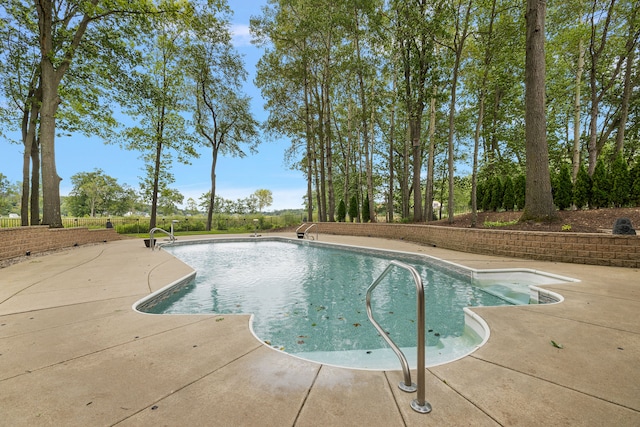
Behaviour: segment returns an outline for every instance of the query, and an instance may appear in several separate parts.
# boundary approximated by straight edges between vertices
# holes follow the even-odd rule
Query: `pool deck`
[[[264,346],[250,333],[248,315],[148,315],[132,311],[132,303],[191,272],[190,268],[164,251],[146,250],[141,240],[126,240],[80,247],[30,259],[0,270],[0,426],[159,426],[318,426],[480,426],[484,425],[523,426],[640,426],[640,271],[635,269],[589,266],[502,258],[455,252],[400,241],[321,235],[318,240],[428,254],[477,269],[522,267],[577,278],[579,283],[544,286],[565,296],[562,304],[473,309],[491,326],[491,337],[485,346],[459,361],[426,369],[427,399],[434,409],[428,414],[418,414],[409,407],[415,395],[400,391],[401,371],[369,371],[344,369],[300,360]],[[563,345],[562,350],[551,345],[551,341]]]

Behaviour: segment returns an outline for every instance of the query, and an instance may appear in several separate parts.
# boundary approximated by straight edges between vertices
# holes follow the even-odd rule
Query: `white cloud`
[[[231,27],[232,42],[233,46],[238,47],[247,46],[251,46],[251,36],[249,26],[245,24],[233,24]]]

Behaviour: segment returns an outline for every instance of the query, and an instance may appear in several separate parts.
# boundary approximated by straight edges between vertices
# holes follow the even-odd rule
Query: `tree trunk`
[[[582,39],[580,39],[578,49],[578,59],[576,77],[575,83],[576,85],[575,89],[573,126],[574,126],[572,161],[572,182],[576,183],[577,176],[580,166],[580,120],[581,116],[580,112],[581,104],[581,92],[582,76],[584,68],[585,58],[585,48]]]
[[[402,204],[402,219],[409,219],[409,200],[410,196],[409,181],[409,161],[410,157],[409,152],[409,145],[410,147],[409,137],[405,137],[403,145],[403,155],[402,159],[403,163],[403,174],[401,182]]]
[[[31,162],[32,166],[31,177],[30,213],[30,225],[40,225],[40,172],[41,168],[40,161],[40,157],[39,140],[35,137],[31,147]]]
[[[390,116],[390,130],[388,162],[389,166],[388,189],[387,212],[387,222],[392,223],[394,220],[394,154],[395,128],[395,113],[396,109],[395,96],[394,97],[391,107]],[[392,92],[395,95],[396,90],[396,78],[394,72]]]
[[[550,220],[555,218],[556,214],[551,191],[548,151],[546,132],[545,73],[545,24],[546,4],[545,0],[527,0],[526,23],[526,53],[525,76],[525,134],[526,156],[526,178],[525,207],[520,221],[533,219],[538,220]]]
[[[624,78],[620,117],[616,139],[615,154],[623,153],[624,147],[625,129],[626,129],[629,112],[631,94],[633,85],[632,82],[634,70],[636,46],[638,39],[638,31],[635,24],[638,8],[635,7],[629,20],[629,26],[628,37],[626,42],[626,46],[627,57]]]
[[[612,17],[613,8],[616,0],[610,0],[609,5],[602,29],[602,33],[599,46],[596,46],[596,27],[602,22],[601,17],[595,18],[595,4],[592,12],[591,21],[590,55],[591,59],[590,74],[590,84],[591,98],[588,153],[588,172],[591,177],[593,175],[599,154],[597,130],[599,110],[599,103],[606,90],[604,82],[603,82],[600,94],[598,92],[597,77],[599,61],[606,44],[608,36],[608,30]],[[612,77],[609,84],[613,83],[614,77]]]
[[[459,69],[464,46],[468,32],[468,26],[471,10],[472,0],[468,0],[461,32],[460,31],[459,12],[456,18],[456,32],[454,38],[454,51],[455,59],[451,87],[451,92],[449,118],[448,143],[448,174],[449,186],[448,209],[448,223],[454,223],[454,210],[455,206],[454,195],[454,177],[455,173],[454,164],[454,154],[455,118],[456,97]],[[460,12],[460,7],[457,11]]]
[[[314,137],[313,142],[314,149],[312,150],[313,154],[313,169],[315,184],[316,192],[316,203],[318,207],[317,220],[319,222],[323,222],[324,214],[322,200],[322,194],[321,189],[322,187],[318,164],[319,161],[317,153],[315,149],[316,145]],[[323,163],[321,158],[320,163]]]
[[[471,214],[471,227],[475,228],[477,225],[477,184],[478,164],[480,141],[483,128],[485,108],[487,83],[492,59],[493,37],[493,29],[496,16],[496,0],[492,0],[492,5],[484,57],[483,70],[481,85],[479,89],[478,110],[478,116],[474,136],[473,166],[472,167],[472,190],[471,199],[472,203]]]
[[[312,140],[311,123],[308,81],[307,77],[307,67],[305,67],[304,80],[304,92],[305,114],[306,149],[307,165],[307,211],[308,221],[313,222],[313,147]]]
[[[41,109],[40,133],[41,147],[43,194],[43,219],[42,223],[52,228],[63,228],[60,207],[60,197],[59,184],[61,180],[57,173],[55,157],[55,137],[56,121],[55,117],[59,103],[59,98],[57,92],[57,85],[53,66],[48,59],[43,59],[43,65],[42,69],[43,79],[43,97]]]
[[[373,194],[373,176],[372,165],[369,158],[370,146],[370,129],[374,123],[372,121],[370,127],[368,122],[369,110],[366,95],[363,73],[362,68],[358,65],[357,71],[359,90],[359,94],[361,106],[361,121],[363,137],[363,142],[365,161],[365,168],[367,187],[366,189],[369,201],[369,206],[371,222],[374,222],[374,211],[371,207],[374,205]],[[361,54],[359,38],[359,23],[357,10],[355,10],[355,24],[356,26],[354,44],[355,42],[356,58],[358,64],[361,64]]]
[[[55,158],[55,139],[56,121],[55,117],[60,101],[58,93],[58,88],[84,35],[91,18],[87,15],[83,15],[79,21],[64,56],[60,62],[53,63],[55,56],[53,30],[53,11],[54,5],[52,0],[38,0],[35,4],[38,17],[42,98],[40,110],[40,139],[42,162],[43,199],[43,223],[53,228],[63,228],[60,209],[60,195],[59,186],[61,178],[57,174]],[[94,7],[98,0],[91,0]]]
[[[159,179],[161,163],[162,145],[162,141],[160,137],[156,144],[156,150],[154,163],[153,180],[153,185],[151,206],[150,221],[150,229],[157,227],[157,207],[158,201],[159,183]]]
[[[455,114],[456,94],[461,48],[459,54],[456,50],[455,66],[454,64],[451,90],[449,118],[448,141],[448,156],[448,184],[449,190],[447,212],[448,218],[447,220],[450,225],[454,220],[454,209],[455,205],[454,198],[454,144],[455,122]]]
[[[435,154],[435,137],[436,115],[436,93],[437,89],[435,86],[430,103],[430,113],[429,136],[428,161],[427,172],[427,177],[425,189],[425,221],[432,221],[434,216],[433,209],[433,201],[434,197],[433,194],[434,176]]]
[[[328,85],[323,90],[323,107],[326,110],[323,125],[325,130],[324,132],[326,143],[326,179],[327,183],[328,209],[328,222],[335,222],[335,211],[336,207],[335,200],[335,194],[333,180],[333,166],[331,120],[331,110],[329,96],[329,90]]]
[[[476,122],[476,126],[474,134],[474,141],[473,162],[472,171],[471,214],[471,227],[474,228],[477,226],[477,179],[478,165],[479,147],[481,135],[485,104],[485,92],[487,69],[485,67],[485,77],[483,80],[482,86],[480,89],[480,96],[478,102],[478,117]]]
[[[421,190],[420,186],[421,180],[422,150],[420,139],[421,128],[420,124],[421,120],[421,114],[420,117],[411,118],[409,123],[410,135],[413,151],[413,181],[412,181],[414,205],[414,210],[413,221],[418,222],[422,220],[422,209]]]
[[[29,132],[31,125],[30,114],[33,109],[34,102],[31,108],[26,104],[23,114],[22,127],[22,139],[24,148],[23,157],[22,183],[21,206],[21,226],[29,226],[29,194],[30,172],[30,161],[32,154],[32,148],[33,138],[31,138]]]
[[[216,173],[215,173],[217,162],[218,149],[214,146],[212,150],[212,164],[210,173],[211,185],[209,204],[209,209],[208,209],[206,230],[211,232],[212,226],[212,220],[215,200],[216,190]]]
[[[319,136],[317,145],[319,148],[319,170],[320,174],[319,179],[319,186],[317,190],[319,194],[319,211],[318,222],[327,222],[327,195],[326,188],[327,184],[326,179],[326,156],[324,140],[324,132],[321,131]],[[319,117],[319,128],[322,128],[322,117]]]
[[[350,200],[349,194],[352,163],[353,132],[352,103],[350,99],[348,106],[347,117],[347,135],[346,142],[347,144],[346,151],[343,157],[344,159],[344,171],[343,194],[343,200],[346,206],[348,207]]]

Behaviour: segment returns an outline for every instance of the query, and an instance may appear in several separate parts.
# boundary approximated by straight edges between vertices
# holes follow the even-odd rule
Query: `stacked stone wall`
[[[617,235],[592,233],[532,232],[501,230],[475,229],[423,225],[374,223],[361,224],[355,223],[317,223],[318,233],[374,237],[404,240],[464,252],[548,261],[635,268],[640,268],[640,236]]]

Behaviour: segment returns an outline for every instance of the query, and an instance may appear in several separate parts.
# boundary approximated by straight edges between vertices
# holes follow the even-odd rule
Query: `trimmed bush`
[[[573,186],[571,180],[571,175],[568,164],[563,164],[558,175],[555,180],[553,194],[554,202],[558,209],[565,210],[571,206],[573,197]]]
[[[640,206],[640,158],[632,168],[630,172],[631,187],[630,192],[630,200],[632,204],[636,206]]]
[[[506,176],[504,184],[504,189],[503,206],[505,210],[509,211],[514,210],[515,206],[515,190],[513,181],[510,176]]]
[[[491,181],[490,208],[494,212],[499,210],[503,206],[503,202],[504,190],[503,185],[499,177],[495,176]]]
[[[592,181],[584,165],[580,165],[574,186],[573,197],[573,201],[576,207],[580,209],[587,207],[591,204],[591,197]]]
[[[349,213],[350,222],[353,222],[357,220],[358,216],[358,209],[357,200],[355,196],[356,195],[353,195],[350,201],[349,208],[348,214]]]
[[[625,206],[629,203],[631,187],[629,168],[621,153],[619,153],[611,167],[611,183],[610,202],[616,207],[621,207]]]
[[[345,222],[346,220],[346,206],[344,200],[341,200],[338,206],[337,215],[337,221],[340,222]]]
[[[518,210],[523,210],[525,206],[526,182],[525,174],[521,174],[516,177],[514,184],[515,202]]]
[[[592,178],[591,206],[595,208],[608,207],[610,200],[610,193],[611,189],[610,178],[603,161],[598,159]]]
[[[362,211],[362,221],[365,223],[370,221],[370,217],[369,200],[368,195],[367,193],[363,202]]]

